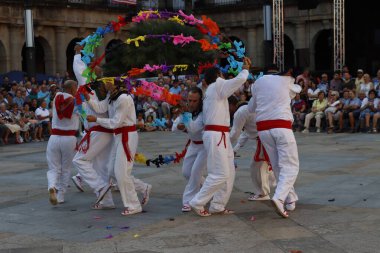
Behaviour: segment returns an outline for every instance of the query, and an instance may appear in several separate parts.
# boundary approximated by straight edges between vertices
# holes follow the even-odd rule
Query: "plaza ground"
[[[254,143],[250,142],[240,151],[237,159],[238,167],[234,189],[228,207],[235,210],[237,214],[226,216],[215,215],[207,218],[199,217],[192,213],[182,214],[181,209],[181,196],[185,183],[181,173],[180,165],[170,165],[159,168],[136,165],[134,172],[135,176],[153,185],[151,200],[144,209],[144,213],[128,217],[121,216],[122,207],[119,193],[113,193],[117,209],[108,211],[96,211],[89,209],[95,197],[88,187],[85,193],[79,193],[72,185],[67,195],[65,204],[54,207],[48,203],[45,150],[47,142],[16,145],[0,146],[0,252],[37,253],[63,252],[67,253],[150,252],[255,252],[271,253],[284,252],[354,252],[380,252],[380,148],[380,134],[336,134],[332,135],[312,133],[308,135],[296,134],[300,156],[300,173],[295,187],[300,198],[296,211],[292,212],[289,219],[280,218],[273,210],[268,202],[250,202],[246,200],[252,190],[249,169],[249,165]],[[159,154],[169,154],[182,149],[186,142],[186,136],[168,132],[140,133],[139,151],[149,157]]]

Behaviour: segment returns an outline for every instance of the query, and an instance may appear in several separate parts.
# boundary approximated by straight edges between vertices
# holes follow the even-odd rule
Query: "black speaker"
[[[308,48],[305,48],[301,49],[296,49],[296,58],[297,66],[301,68],[309,67],[310,63],[310,57],[309,50]]]
[[[305,10],[314,9],[318,6],[319,2],[319,0],[298,0],[298,9],[301,10]]]

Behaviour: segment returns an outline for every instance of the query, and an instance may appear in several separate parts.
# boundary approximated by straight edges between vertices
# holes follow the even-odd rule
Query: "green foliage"
[[[196,73],[199,62],[203,63],[208,62],[213,62],[217,54],[212,51],[204,52],[201,48],[200,43],[192,42],[183,46],[173,44],[172,40],[164,42],[159,38],[148,38],[144,41],[139,41],[139,47],[136,47],[134,43],[129,44],[122,44],[116,47],[107,54],[106,58],[110,60],[103,66],[104,72],[106,76],[117,76],[127,72],[132,68],[142,68],[145,64],[156,65],[166,64],[167,65],[186,64],[190,65],[187,73]],[[179,24],[171,21],[157,20],[150,20],[140,23],[133,24],[128,33],[128,38],[134,38],[145,35],[180,35],[181,33],[185,36],[192,36],[196,39],[202,39],[203,35],[194,27]]]

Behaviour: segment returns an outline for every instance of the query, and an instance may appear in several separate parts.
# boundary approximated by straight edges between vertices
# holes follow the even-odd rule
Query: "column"
[[[9,45],[10,51],[9,55],[10,63],[10,71],[14,70],[15,71],[21,71],[22,69],[22,44],[25,40],[25,38],[23,38],[24,33],[21,32],[22,25],[17,25],[13,24],[9,26]]]
[[[256,38],[257,34],[256,29],[255,27],[249,27],[247,30],[247,54],[250,59],[252,59],[253,62],[252,62],[255,67],[257,65],[256,61],[257,49],[257,45]]]
[[[56,51],[56,55],[55,59],[56,65],[56,71],[60,73],[63,76],[66,70],[66,61],[67,61],[66,57],[66,53],[65,36],[66,28],[62,27],[58,27],[55,29]]]
[[[306,48],[306,31],[305,22],[301,21],[303,22],[300,22],[296,23],[296,33],[295,48],[298,49],[302,49]]]

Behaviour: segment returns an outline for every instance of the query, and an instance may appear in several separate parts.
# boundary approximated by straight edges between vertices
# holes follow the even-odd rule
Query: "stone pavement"
[[[122,217],[120,213],[122,208],[119,192],[113,195],[118,209],[109,211],[96,211],[89,209],[94,197],[88,188],[85,193],[79,193],[72,185],[67,195],[65,204],[53,207],[48,203],[46,175],[47,165],[45,155],[46,142],[4,146],[0,146],[0,252],[37,253],[63,252],[67,253],[150,252],[251,252],[275,253],[280,252],[356,252],[380,252],[380,157],[380,135],[368,134],[311,134],[307,135],[297,134],[301,165],[301,171],[295,187],[301,200],[289,219],[283,219],[275,214],[268,202],[254,203],[245,201],[251,188],[250,174],[248,168],[254,144],[252,142],[239,152],[238,165],[234,190],[228,207],[236,210],[236,215],[201,218],[191,213],[181,214],[181,196],[185,182],[181,174],[180,166],[172,165],[159,168],[137,165],[134,172],[137,177],[153,185],[152,197],[144,213],[128,217]],[[139,151],[148,156],[162,153],[169,154],[182,149],[186,141],[184,135],[162,132],[140,134],[140,144]]]

